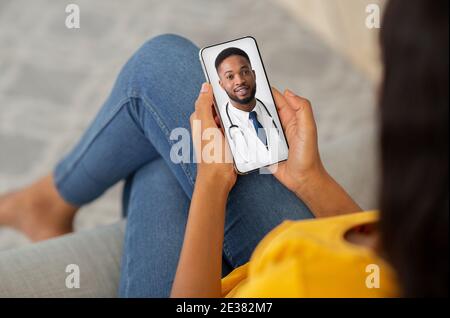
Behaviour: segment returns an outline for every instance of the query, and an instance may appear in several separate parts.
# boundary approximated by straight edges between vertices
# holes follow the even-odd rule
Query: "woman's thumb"
[[[207,83],[203,83],[202,87],[201,88],[200,93],[195,104],[196,111],[201,115],[202,114],[207,114],[211,116],[213,116],[212,110],[213,100],[213,96],[212,89],[211,85]]]
[[[311,103],[306,99],[295,94],[288,90],[286,90],[285,97],[292,110],[294,111],[298,124],[301,128],[315,128],[315,122],[312,110]]]

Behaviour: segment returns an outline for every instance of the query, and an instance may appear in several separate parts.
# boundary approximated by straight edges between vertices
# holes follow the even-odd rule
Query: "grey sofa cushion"
[[[18,248],[0,252],[0,297],[116,297],[117,295],[124,233],[125,221],[111,225],[101,227],[91,230],[86,230]],[[80,288],[67,288],[65,279],[74,272],[66,272],[66,267],[70,264],[78,265],[80,276]]]

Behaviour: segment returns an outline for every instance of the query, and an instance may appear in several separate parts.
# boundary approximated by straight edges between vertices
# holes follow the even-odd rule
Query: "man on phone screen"
[[[219,83],[229,97],[229,101],[226,102],[222,109],[225,113],[228,121],[228,128],[230,144],[236,160],[242,163],[267,163],[276,161],[280,140],[280,134],[277,126],[270,112],[263,102],[256,98],[256,74],[252,67],[248,54],[244,51],[238,48],[230,47],[219,53],[215,61],[215,67],[219,77]]]

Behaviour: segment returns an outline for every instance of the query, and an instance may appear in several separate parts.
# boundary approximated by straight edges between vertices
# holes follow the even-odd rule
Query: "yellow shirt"
[[[393,297],[399,296],[394,273],[391,267],[371,250],[365,247],[352,244],[344,239],[344,234],[350,229],[358,225],[376,222],[379,214],[375,211],[332,217],[299,221],[285,221],[266,236],[259,244],[255,250],[249,262],[238,268],[222,279],[222,297],[250,297],[254,298],[273,297]]]

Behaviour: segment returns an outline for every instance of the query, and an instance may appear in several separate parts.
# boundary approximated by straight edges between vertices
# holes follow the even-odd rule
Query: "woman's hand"
[[[326,173],[321,161],[318,148],[317,130],[310,102],[306,99],[296,95],[287,89],[283,95],[273,87],[273,93],[281,122],[285,131],[287,140],[290,148],[287,161],[279,164],[272,169],[276,178],[289,189],[297,194],[301,194],[301,188],[306,185],[311,181],[315,182],[322,178]]]
[[[204,82],[198,98],[195,104],[195,110],[190,119],[193,142],[197,161],[197,178],[196,182],[205,182],[220,187],[229,192],[235,184],[237,177],[233,164],[231,153],[220,126],[220,121],[215,112],[213,104],[213,94],[211,85]]]
[[[281,122],[286,133],[286,137],[290,147],[287,161],[280,164],[276,168],[272,169],[276,178],[299,197],[310,209],[316,217],[326,216],[330,216],[361,211],[361,208],[357,204],[335,180],[328,174],[321,161],[318,148],[317,130],[310,102],[302,97],[297,96],[287,89],[283,95],[275,89],[273,89],[274,96],[277,108],[279,112]]]

